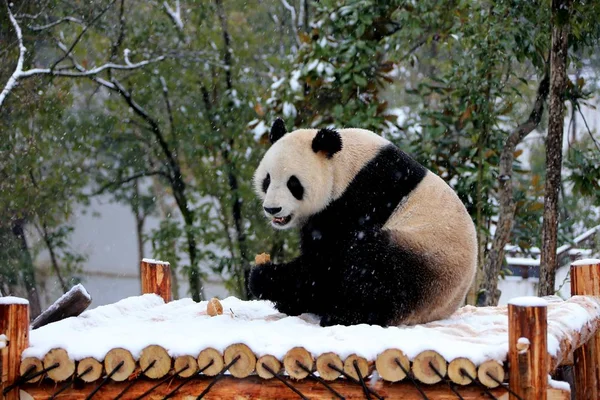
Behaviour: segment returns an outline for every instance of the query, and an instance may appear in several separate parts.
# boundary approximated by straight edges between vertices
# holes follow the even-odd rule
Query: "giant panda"
[[[301,129],[287,133],[283,120],[276,119],[268,136],[272,144],[255,171],[254,184],[266,215],[275,229],[300,228],[300,256],[290,262],[275,264],[270,262],[255,266],[249,275],[249,289],[255,297],[272,301],[278,310],[289,315],[312,313],[319,315],[321,326],[362,324],[391,325],[424,323],[450,316],[463,302],[475,274],[477,254],[476,234],[472,220],[456,193],[439,177],[418,163],[386,139],[370,131],[361,129]]]

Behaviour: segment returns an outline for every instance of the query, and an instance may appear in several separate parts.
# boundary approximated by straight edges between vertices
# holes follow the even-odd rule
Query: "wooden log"
[[[549,363],[549,373],[551,373],[560,365],[573,365],[574,355],[575,350],[592,339],[596,333],[600,328],[600,318],[597,318],[597,309],[600,298],[596,297],[580,296],[576,296],[568,299],[564,303],[574,304],[582,308],[589,314],[589,318],[585,324],[579,328],[572,327],[569,323],[569,315],[568,311],[553,314],[555,318],[552,324],[548,324],[548,334],[560,338],[559,346],[556,354],[551,356]],[[549,313],[550,315],[552,305],[549,305]]]
[[[412,368],[413,375],[421,382],[428,384],[432,384],[440,382],[447,373],[447,364],[445,359],[438,353],[431,350],[426,350],[417,355],[413,361]]]
[[[343,369],[346,375],[350,376],[356,380],[359,380],[359,378],[354,365],[355,361],[358,368],[362,378],[366,378],[372,373],[373,369],[373,362],[369,363],[366,359],[355,354],[352,354],[344,360],[344,365]]]
[[[14,297],[0,297],[0,333],[6,336],[7,343],[0,351],[0,370],[2,389],[14,383],[20,374],[21,354],[29,345],[29,304],[27,300]],[[17,400],[19,397],[19,389],[13,389],[5,395],[5,400]]]
[[[410,364],[409,360],[401,350],[395,349],[387,349],[376,358],[376,368],[379,375],[388,382],[397,382],[402,380],[406,377],[406,373],[403,371],[410,371]]]
[[[477,369],[474,363],[470,360],[466,358],[457,358],[451,361],[448,366],[448,376],[451,381],[459,385],[468,385],[473,382],[470,377],[477,377]]]
[[[223,313],[223,309],[222,305],[218,299],[217,298],[213,298],[208,302],[207,307],[207,313],[209,316],[213,316],[222,315]]]
[[[35,329],[53,322],[59,321],[66,318],[80,315],[92,303],[92,299],[82,284],[77,284],[71,288],[68,292],[63,295],[57,300],[47,309],[38,316],[31,324],[31,329]]]
[[[197,362],[199,369],[204,369],[203,374],[209,376],[214,376],[218,374],[223,368],[225,364],[224,363],[223,357],[218,351],[213,348],[206,348],[200,352],[197,358]],[[205,369],[206,366],[210,364],[211,360],[212,362],[211,366]]]
[[[141,370],[144,371],[146,376],[152,379],[158,379],[166,375],[171,369],[172,361],[168,353],[163,347],[156,345],[149,345],[141,351],[139,362]],[[154,363],[151,367],[151,363]]]
[[[299,396],[275,379],[265,380],[257,376],[251,376],[244,379],[239,379],[226,375],[211,388],[208,398],[212,400],[241,399],[261,399],[298,400]],[[424,400],[419,391],[408,381],[392,384],[381,380],[369,386],[382,397],[392,400]],[[301,392],[308,396],[311,400],[330,400],[334,397],[331,392],[320,383],[312,379],[298,381],[288,380]],[[189,381],[177,391],[176,399],[195,399],[214,379],[200,376]],[[343,379],[328,383],[335,390],[342,394],[347,399],[366,399],[362,387]],[[36,399],[48,399],[56,390],[56,385],[51,382],[43,382],[39,384],[29,384],[22,389]],[[113,382],[102,387],[92,399],[96,400],[111,400],[116,398],[130,382]],[[453,400],[458,399],[449,389],[445,382],[426,387],[427,397],[432,400]],[[97,386],[97,382],[64,390],[59,399],[84,400]],[[477,384],[459,388],[459,393],[464,400],[488,400],[492,397],[485,394]],[[140,379],[127,390],[127,399],[135,399],[156,385],[156,381]],[[151,399],[161,399],[185,380],[174,378],[169,384],[161,385],[152,391]],[[548,400],[569,400],[569,392],[556,389],[548,389]],[[501,387],[488,390],[495,398],[506,400],[506,389]]]
[[[264,379],[270,379],[275,376],[267,369],[263,365],[263,364],[267,366],[270,370],[275,372],[276,374],[280,373],[282,369],[282,365],[280,361],[275,357],[271,355],[264,355],[258,359],[256,365],[256,369],[257,375]]]
[[[171,278],[170,263],[149,259],[143,259],[141,262],[141,276],[142,292],[143,294],[152,293],[159,295],[166,303],[170,302],[172,297],[171,284]]]
[[[27,372],[29,376],[30,375],[43,370],[43,366],[42,361],[37,358],[32,357],[28,357],[23,359],[20,366],[20,376],[24,376]],[[40,381],[43,377],[43,373],[27,381],[29,383],[34,383]]]
[[[75,371],[75,364],[74,360],[70,359],[66,350],[61,348],[56,348],[49,351],[43,358],[43,363],[45,370],[56,364],[59,366],[47,372],[48,377],[56,382],[64,381],[72,376]]]
[[[180,356],[176,357],[174,364],[174,370],[178,375],[179,377],[183,378],[187,378],[195,374],[199,371],[198,364],[195,358],[188,355]]]
[[[594,400],[600,398],[600,333],[596,329],[586,343],[574,351],[574,381],[576,390],[575,397],[578,400]],[[600,296],[600,259],[575,262],[571,266],[571,296],[579,295]]]
[[[102,363],[92,357],[88,357],[81,360],[77,363],[77,377],[85,382],[93,382],[97,380],[102,376],[103,368]],[[88,372],[85,372],[90,368],[92,369]]]
[[[111,376],[111,380],[119,382],[126,380],[135,371],[136,363],[131,354],[128,350],[121,348],[114,348],[109,351],[105,357],[104,362],[104,367],[107,374],[111,374],[116,367],[123,361],[123,365]]]
[[[340,357],[335,353],[331,352],[327,352],[322,354],[317,357],[316,364],[316,368],[319,375],[323,379],[328,381],[332,381],[338,378],[341,374],[335,369],[330,367],[329,364],[334,365],[338,370],[343,370],[343,363]]]
[[[510,301],[508,307],[509,333],[509,351],[508,358],[510,367],[509,372],[509,380],[512,391],[522,399],[546,400],[548,381],[547,325],[547,304],[545,300],[533,297],[517,298]],[[518,399],[511,393],[510,400]],[[523,345],[529,341],[528,347]]]
[[[498,386],[503,382],[505,377],[505,373],[504,368],[502,364],[494,360],[488,360],[480,365],[477,370],[477,377],[480,382],[486,386],[490,388],[494,388]]]
[[[230,364],[235,358],[239,356],[239,359],[228,369],[231,375],[238,378],[244,378],[250,375],[255,370],[256,362],[256,357],[252,351],[247,345],[240,343],[234,344],[227,347],[224,352],[224,361],[226,365]]]
[[[314,362],[311,353],[302,347],[294,347],[288,351],[284,357],[283,361],[285,369],[288,375],[293,378],[298,380],[307,377],[308,373],[297,364],[298,362],[305,366],[307,369],[312,371],[314,366]]]

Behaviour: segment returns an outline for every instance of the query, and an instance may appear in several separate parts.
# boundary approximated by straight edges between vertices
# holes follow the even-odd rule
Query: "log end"
[[[122,348],[114,348],[107,353],[104,360],[104,366],[107,374],[112,374],[111,379],[118,382],[126,380],[135,370],[136,364],[130,352]],[[115,368],[119,369],[114,373]],[[122,361],[123,363],[119,368]]]
[[[75,362],[71,359],[70,359],[66,350],[61,348],[56,348],[48,352],[44,357],[43,362],[44,368],[49,368],[56,364],[57,366],[47,372],[47,376],[51,379],[57,382],[63,381],[72,376],[75,371]]]
[[[331,368],[330,365],[336,366],[335,367],[340,370],[343,370],[344,365],[341,359],[337,354],[332,352],[327,352],[329,353],[324,353],[319,356],[316,361],[316,368],[321,378],[325,380],[332,381],[338,378],[341,374],[335,368]]]
[[[222,370],[224,366],[224,362],[223,357],[218,351],[213,348],[206,348],[200,352],[197,358],[197,362],[199,370],[203,370],[203,374],[209,376],[215,376]],[[205,367],[210,364],[208,368]]]
[[[250,375],[255,370],[256,358],[253,352],[247,345],[240,343],[231,345],[224,350],[224,361],[226,365],[232,362],[235,358],[239,356],[236,362],[229,368],[229,372],[235,377],[240,378],[244,378]]]
[[[282,366],[281,362],[275,357],[271,355],[264,355],[257,360],[256,367],[256,371],[259,376],[264,379],[270,379],[275,376],[269,371],[272,371],[278,374],[281,372]]]
[[[397,382],[403,380],[406,376],[405,371],[410,371],[410,361],[402,351],[397,349],[387,349],[376,358],[376,368],[380,376],[385,380],[391,382]]]
[[[294,347],[288,351],[284,357],[284,366],[286,371],[291,378],[298,379],[302,379],[308,376],[308,372],[299,366],[298,363],[302,364],[305,368],[312,371],[314,363],[312,356],[307,350],[301,347]]]

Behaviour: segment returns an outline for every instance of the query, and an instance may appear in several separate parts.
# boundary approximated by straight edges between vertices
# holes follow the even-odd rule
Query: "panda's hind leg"
[[[357,232],[342,261],[341,290],[331,302],[330,310],[322,317],[321,326],[340,325],[349,325],[365,323],[385,326],[400,322],[407,317],[425,301],[424,296],[432,291],[429,288],[434,278],[425,264],[423,258],[407,249],[403,249],[394,242],[388,231],[378,230]]]

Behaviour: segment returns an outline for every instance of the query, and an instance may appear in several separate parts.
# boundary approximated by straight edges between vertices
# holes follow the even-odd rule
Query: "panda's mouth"
[[[292,219],[292,215],[287,215],[289,216],[281,217],[273,217],[272,219],[272,223],[276,226],[284,226],[288,224],[291,220]]]

